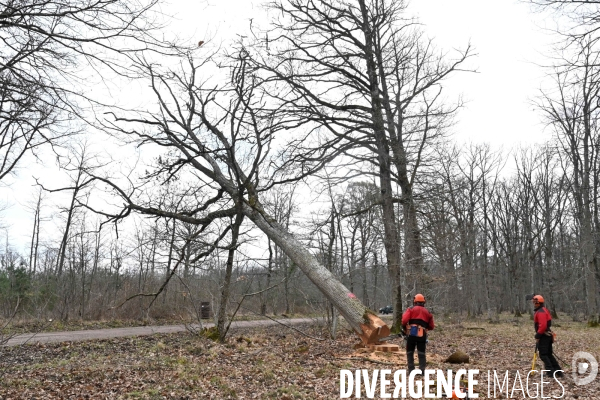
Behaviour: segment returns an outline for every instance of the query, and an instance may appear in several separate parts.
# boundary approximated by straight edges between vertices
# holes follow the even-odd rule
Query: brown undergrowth
[[[282,327],[235,330],[224,345],[186,333],[106,340],[52,344],[36,344],[0,349],[0,399],[7,399],[225,399],[339,399],[340,369],[389,369],[393,371],[405,367],[405,354],[385,354],[353,350],[358,338],[348,330],[341,331],[337,340],[318,341]],[[512,377],[518,369],[523,377],[530,369],[533,350],[532,323],[526,318],[495,324],[469,322],[457,323],[442,323],[430,335],[428,364],[430,368],[449,369],[480,369],[479,398],[487,398],[487,370],[510,371]],[[576,351],[587,351],[600,359],[600,331],[585,327],[584,323],[557,322],[558,343],[555,350],[564,361],[569,362]],[[584,387],[574,386],[569,370],[564,380],[565,399],[597,399],[600,388],[598,380]],[[470,364],[461,366],[446,364],[443,360],[457,349],[465,351],[471,358]],[[325,337],[324,328],[304,326],[303,330],[311,335]],[[546,395],[560,396],[561,388],[555,383],[547,387]]]

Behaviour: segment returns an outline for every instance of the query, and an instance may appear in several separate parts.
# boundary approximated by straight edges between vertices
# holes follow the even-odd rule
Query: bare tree
[[[368,273],[369,259],[376,247],[376,243],[379,238],[377,234],[376,225],[382,225],[379,203],[379,188],[371,182],[353,182],[349,184],[345,194],[345,202],[346,206],[342,210],[342,216],[346,221],[347,225],[358,245],[358,254],[356,258],[356,262],[359,266],[358,271],[360,275],[362,297],[364,302],[370,305],[368,285],[368,278],[370,274]]]
[[[224,341],[229,328],[230,324],[227,324],[226,313],[227,307],[231,293],[231,280],[235,255],[238,244],[240,232],[240,227],[244,219],[244,213],[239,212],[232,218],[231,225],[231,239],[228,250],[225,273],[221,292],[220,305],[217,318],[217,328],[220,341]]]
[[[38,192],[37,200],[33,208],[34,212],[34,223],[32,233],[30,249],[29,265],[30,273],[35,274],[37,270],[38,260],[39,242],[40,228],[42,217],[41,219],[42,205],[43,195],[44,191],[40,188]]]
[[[539,292],[548,293],[552,310],[556,316],[556,308],[559,302],[557,294],[561,282],[565,283],[561,276],[560,269],[565,265],[557,260],[557,253],[562,252],[557,245],[559,234],[559,225],[569,223],[566,214],[568,195],[568,188],[566,184],[566,175],[561,174],[558,155],[555,149],[548,145],[541,148],[532,155],[536,173],[532,184],[535,189],[533,193],[536,207],[536,218],[539,241],[540,255],[536,272],[532,279],[533,292]]]
[[[130,64],[129,59],[138,50],[153,48],[158,51],[168,51],[168,45],[162,44],[152,38],[159,25],[150,14],[157,0],[142,1],[104,0],[98,1],[76,0],[0,0],[0,180],[9,175],[28,152],[37,156],[42,145],[59,146],[79,130],[76,121],[85,115],[81,107],[82,101],[94,101],[85,95],[83,88],[101,69],[105,79],[111,73],[127,75]]]
[[[85,170],[93,170],[99,166],[92,164],[93,155],[89,155],[88,144],[82,143],[71,147],[73,155],[68,155],[62,168],[70,174],[71,183],[68,187],[54,188],[46,188],[42,183],[38,182],[41,188],[49,193],[68,192],[71,194],[68,206],[60,208],[65,214],[65,226],[59,248],[56,269],[58,277],[62,274],[70,236],[70,232],[75,216],[77,209],[81,208],[81,204],[85,204],[89,187],[89,181],[85,181]]]
[[[289,187],[283,186],[276,186],[264,196],[263,204],[268,213],[287,230],[290,230],[292,216],[298,209],[295,198],[295,186]],[[281,249],[273,244],[268,238],[268,249],[269,255],[268,259],[266,287],[271,287],[272,280],[275,273],[280,273],[284,275],[283,286],[284,294],[283,292],[285,307],[284,311],[287,315],[292,312],[292,298],[291,290],[293,286],[291,279],[295,266],[290,263],[289,259]],[[263,301],[261,305],[261,313],[266,313],[266,303],[269,296],[269,291],[260,294]]]
[[[424,284],[423,257],[414,191],[419,172],[430,150],[430,144],[442,135],[458,105],[446,106],[441,100],[442,83],[452,73],[459,70],[470,54],[470,49],[459,52],[455,60],[445,61],[447,56],[437,51],[415,26],[415,22],[405,15],[406,4],[402,1],[339,0],[329,1],[292,0],[273,2],[270,6],[276,19],[264,43],[269,49],[252,54],[256,65],[267,74],[266,79],[275,85],[270,93],[281,111],[289,114],[294,125],[304,125],[308,132],[289,147],[295,151],[289,161],[316,168],[341,154],[353,161],[348,164],[355,175],[364,175],[370,163],[375,167],[381,194],[380,202],[384,216],[384,238],[389,274],[394,286],[396,300],[395,323],[399,322],[399,312],[402,308],[401,277],[406,272],[413,283]],[[402,203],[404,238],[404,259],[405,271],[401,271],[400,239],[394,202]],[[400,189],[400,197],[396,196],[396,183]]]

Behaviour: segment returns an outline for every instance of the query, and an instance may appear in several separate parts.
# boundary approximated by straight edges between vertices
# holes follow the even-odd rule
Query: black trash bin
[[[210,302],[201,302],[201,319],[209,319],[210,317]]]

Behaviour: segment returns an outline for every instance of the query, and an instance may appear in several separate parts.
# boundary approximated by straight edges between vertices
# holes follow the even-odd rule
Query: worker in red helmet
[[[540,295],[534,295],[532,301],[534,308],[534,321],[536,345],[538,350],[540,359],[542,360],[547,374],[551,376],[562,377],[563,375],[561,368],[553,354],[552,344],[554,339],[554,336],[551,331],[552,318],[550,312],[544,307],[544,298]]]
[[[402,325],[407,336],[406,353],[409,373],[415,369],[414,360],[415,347],[417,350],[420,370],[424,373],[426,366],[426,354],[427,332],[434,329],[434,320],[432,315],[425,307],[426,300],[422,294],[416,294],[413,300],[413,306],[408,308],[404,313],[402,319]]]

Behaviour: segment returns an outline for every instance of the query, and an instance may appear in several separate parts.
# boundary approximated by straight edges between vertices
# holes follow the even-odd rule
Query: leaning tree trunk
[[[255,202],[254,208],[247,203],[243,203],[243,213],[277,245],[306,275],[328,299],[348,322],[352,328],[361,338],[364,343],[377,341],[379,337],[387,336],[390,332],[389,327],[375,315],[327,269],[317,261],[315,257],[291,234],[263,211],[262,207]]]

